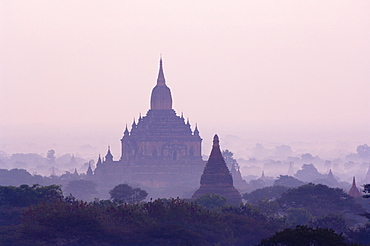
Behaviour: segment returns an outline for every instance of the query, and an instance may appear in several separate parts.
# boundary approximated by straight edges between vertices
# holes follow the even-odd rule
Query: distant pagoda
[[[355,197],[361,197],[361,194],[359,190],[356,185],[355,177],[353,177],[353,181],[352,186],[348,193],[350,196]]]
[[[200,180],[200,188],[193,193],[192,199],[198,198],[206,194],[214,194],[222,196],[226,198],[228,203],[236,205],[240,204],[242,201],[241,196],[237,189],[233,185],[233,181],[232,176],[228,169],[220,150],[219,139],[216,133],[213,140],[213,145],[211,153]]]

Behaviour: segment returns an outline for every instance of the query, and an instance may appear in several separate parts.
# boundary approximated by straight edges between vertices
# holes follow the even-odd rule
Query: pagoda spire
[[[263,169],[262,172],[260,179],[264,181],[266,180],[266,177]]]
[[[353,197],[360,197],[361,195],[360,191],[359,190],[356,185],[355,177],[353,177],[353,181],[352,186],[348,193],[348,195],[352,196]]]
[[[166,86],[162,62],[162,58],[160,58],[160,64],[156,86],[153,88],[151,96],[151,109],[158,110],[165,110],[172,109],[172,98],[170,89]]]
[[[335,178],[333,174],[331,169],[330,168],[327,178],[333,185],[338,183],[338,182]]]
[[[165,85],[165,79],[163,69],[162,60],[162,56],[160,59],[160,64],[158,76],[157,81],[157,85]]]
[[[194,135],[197,136],[199,136],[199,131],[197,127],[197,123],[194,130]]]
[[[137,125],[134,117],[132,125],[132,129],[136,128]]]
[[[97,164],[95,165],[98,165],[102,163],[100,153],[97,161]]]
[[[200,188],[193,194],[192,199],[196,199],[203,195],[208,194],[215,194],[226,197],[228,204],[240,204],[242,201],[240,193],[237,191],[233,185],[233,179],[231,174],[229,170],[221,153],[218,135],[216,134],[213,139],[213,144],[212,148],[211,153],[207,162],[200,180]]]
[[[128,136],[129,134],[128,128],[127,127],[127,123],[126,125],[124,133],[124,136]]]
[[[93,176],[93,173],[90,162],[88,166],[87,173],[86,171],[87,176]]]
[[[108,150],[106,155],[105,158],[106,161],[113,161],[113,155],[112,155],[110,150],[110,146],[108,146]]]

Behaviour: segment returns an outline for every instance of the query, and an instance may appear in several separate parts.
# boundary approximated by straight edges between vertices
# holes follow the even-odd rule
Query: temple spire
[[[165,79],[163,71],[162,60],[162,58],[160,58],[160,64],[158,76],[157,81],[157,85],[165,85]]]
[[[106,161],[113,161],[113,155],[112,155],[110,150],[110,146],[108,146],[108,150],[106,155],[105,158]]]
[[[197,127],[197,123],[194,130],[194,135],[197,136],[199,136],[199,131]]]
[[[158,110],[165,110],[172,109],[172,98],[170,89],[166,86],[164,75],[163,71],[162,58],[160,60],[160,64],[157,82],[156,86],[153,88],[151,96],[151,109]]]
[[[351,188],[348,193],[350,196],[355,197],[360,197],[361,195],[360,191],[359,190],[356,185],[355,177],[353,177],[352,187]]]
[[[91,166],[90,162],[86,173],[88,177],[89,176],[93,176],[93,172]]]
[[[207,162],[200,180],[200,188],[193,193],[192,199],[196,199],[206,194],[216,194],[222,196],[224,196],[229,204],[240,204],[242,201],[240,193],[237,191],[233,185],[233,179],[231,174],[220,151],[219,137],[215,133],[213,140],[213,144],[212,148],[211,153]]]
[[[128,128],[127,127],[127,123],[126,126],[124,133],[124,136],[128,136],[129,134]]]
[[[215,134],[213,140],[213,148],[218,147],[219,147],[219,138],[217,134]]]
[[[100,153],[97,161],[97,165],[96,163],[97,166],[102,163]]]

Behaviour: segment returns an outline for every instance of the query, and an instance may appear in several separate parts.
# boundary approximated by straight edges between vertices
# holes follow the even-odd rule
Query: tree
[[[311,183],[295,188],[290,189],[284,193],[282,195],[278,200],[281,207],[286,209],[291,208],[303,208],[309,211],[313,216],[317,216],[321,217],[329,215],[334,213],[338,214],[347,213],[352,213],[357,214],[363,212],[363,208],[355,202],[355,200],[341,189],[337,188],[330,188],[327,186],[319,184],[314,184]]]
[[[348,234],[349,237],[356,242],[360,243],[367,246],[370,241],[370,213],[366,212],[362,214],[362,215],[369,219],[368,223],[358,228],[354,228],[349,231]],[[365,183],[363,192],[366,194],[362,196],[364,197],[362,198],[370,198],[370,184],[366,184]]]
[[[56,199],[60,199],[63,198],[62,193],[60,186],[55,185],[45,186],[41,186],[37,184],[32,186],[22,185],[18,187],[10,186],[0,186],[0,206],[21,207],[26,207],[37,204],[43,201],[48,202],[52,201]]]
[[[248,201],[247,202],[252,204],[256,204],[260,201],[268,199],[269,200],[275,200],[281,197],[281,195],[289,189],[290,188],[288,188],[284,186],[270,186],[258,189],[257,189],[249,193],[245,193],[242,198]]]
[[[217,211],[207,209],[193,202],[188,202],[180,198],[172,199],[159,199],[147,202],[131,204],[126,203],[122,204],[111,203],[101,204],[78,201],[72,199],[68,201],[58,200],[51,203],[41,203],[26,210],[18,233],[12,233],[8,231],[7,235],[12,239],[11,243],[4,244],[1,236],[5,234],[0,226],[0,245],[7,245],[200,245],[204,246],[225,245],[238,245],[253,246],[280,228],[280,224],[273,220],[262,215],[250,205],[224,207]]]
[[[318,172],[318,171],[314,165],[312,164],[303,164],[302,169],[297,171],[296,175],[295,176],[300,180],[307,182],[311,182],[317,179],[321,179],[325,177],[324,176]]]
[[[52,149],[47,152],[47,157],[46,157],[48,161],[49,164],[54,164],[55,162],[56,157],[55,156],[55,151]]]
[[[342,233],[346,231],[347,231],[347,227],[345,221],[341,215],[338,215],[332,214],[327,216],[319,218],[316,218],[308,223],[309,226],[313,228],[325,228],[332,229],[337,233]]]
[[[23,169],[13,169],[9,170],[5,169],[0,169],[0,185],[5,186],[17,186],[23,184],[29,184],[29,183],[32,179],[32,175],[25,170]]]
[[[304,182],[297,179],[291,176],[285,175],[280,175],[278,179],[274,181],[274,186],[280,186],[293,187],[297,187],[305,184],[304,183]]]
[[[78,201],[66,202],[62,200],[56,200],[51,203],[41,203],[34,207],[30,207],[23,215],[23,222],[21,228],[21,238],[32,243],[24,244],[25,245],[104,245],[104,243],[100,241],[100,236],[102,233],[102,229],[101,217],[104,213],[99,214],[99,210],[95,207],[83,201]]]
[[[294,227],[298,225],[306,225],[312,217],[311,213],[305,209],[303,208],[290,208],[286,211],[287,215],[285,217],[285,222],[288,227]]]
[[[344,246],[351,245],[346,243],[344,237],[340,234],[336,234],[333,230],[329,229],[317,228],[315,229],[304,226],[298,226],[294,229],[286,229],[280,232],[275,233],[274,235],[266,239],[263,239],[258,246],[320,246]]]
[[[357,150],[357,153],[360,158],[366,159],[370,158],[370,147],[366,144],[362,145],[359,145],[356,150]]]
[[[225,197],[215,194],[205,194],[195,200],[195,202],[199,205],[208,209],[217,209],[227,205],[227,201]]]
[[[64,191],[65,195],[67,195],[71,194],[78,199],[86,201],[90,201],[94,198],[93,196],[97,193],[96,188],[97,185],[92,181],[84,180],[73,180],[68,183]]]
[[[143,200],[147,197],[148,193],[146,191],[139,188],[133,188],[130,186],[126,184],[119,184],[109,191],[111,198],[114,202],[123,203],[128,203],[130,204],[137,203]]]
[[[370,184],[365,184],[364,187],[363,193],[365,193],[365,195],[363,195],[363,198],[370,198]],[[366,217],[368,220],[369,218],[369,223],[370,221],[370,213],[368,212],[364,212],[362,215]]]
[[[227,149],[223,151],[222,150],[222,155],[229,169],[229,170],[236,169],[234,170],[239,170],[240,168],[239,164],[237,162],[233,157],[233,153]]]

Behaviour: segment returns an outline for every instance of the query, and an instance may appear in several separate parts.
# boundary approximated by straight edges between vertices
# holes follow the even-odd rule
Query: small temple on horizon
[[[355,178],[354,176],[353,179],[352,185],[348,193],[348,195],[352,196],[353,197],[360,197],[362,196],[359,189],[357,188]]]
[[[200,180],[200,186],[198,190],[196,190],[191,199],[195,199],[207,194],[214,194],[219,195],[225,197],[229,204],[239,205],[242,201],[241,195],[237,189],[233,185],[233,179],[231,174],[229,170],[221,153],[218,136],[217,134],[214,136],[212,150]]]

